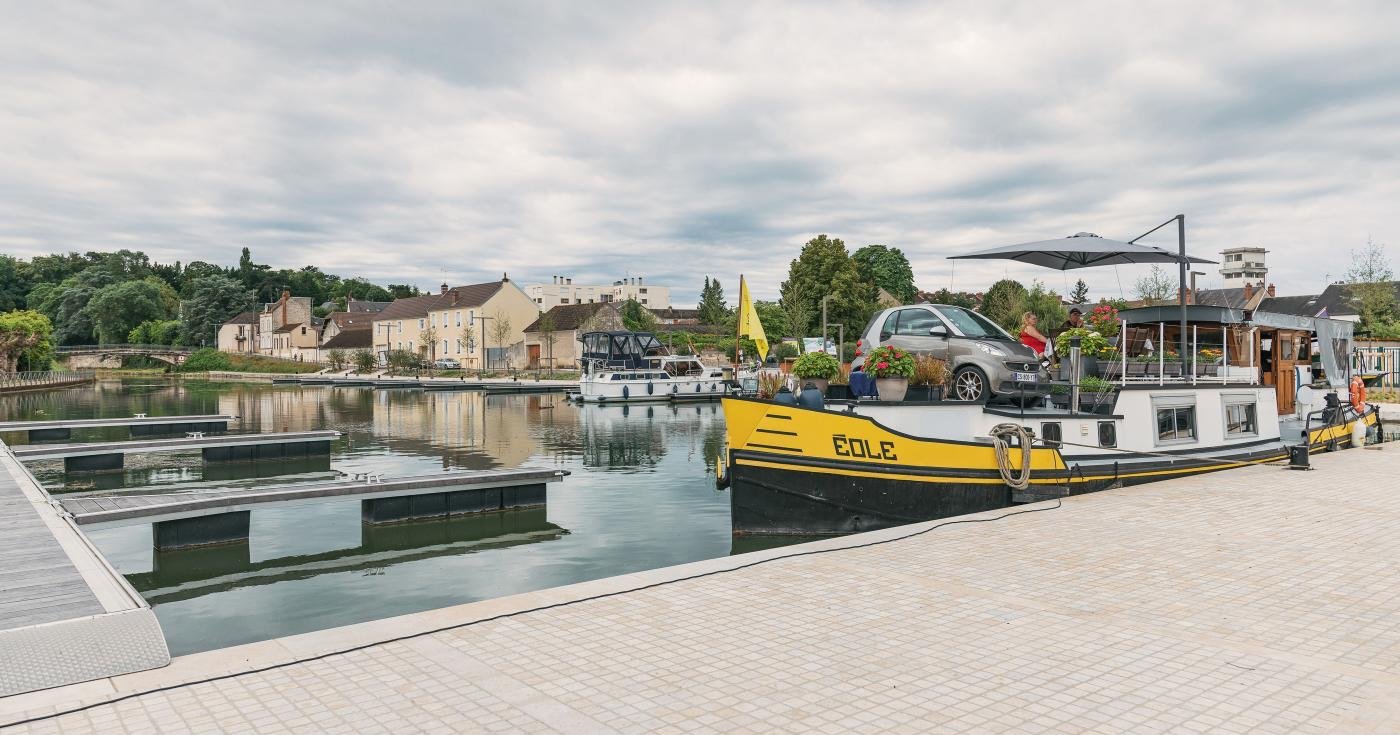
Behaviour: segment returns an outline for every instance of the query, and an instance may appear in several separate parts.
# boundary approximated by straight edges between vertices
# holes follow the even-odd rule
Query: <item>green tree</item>
[[[969,309],[977,309],[978,301],[975,295],[967,292],[954,292],[944,288],[927,295],[929,303],[957,306]]]
[[[1078,279],[1070,293],[1070,299],[1071,303],[1079,305],[1088,303],[1088,287],[1086,283],[1083,279]]]
[[[629,298],[623,304],[621,310],[621,317],[625,328],[632,331],[644,331],[648,332],[655,331],[660,324],[653,314],[634,299]]]
[[[126,341],[133,344],[171,345],[179,344],[179,340],[181,324],[179,320],[148,320],[139,324],[128,333]]]
[[[24,307],[29,286],[20,262],[12,256],[0,254],[0,311],[7,311],[16,310]]]
[[[359,348],[353,352],[352,358],[355,368],[358,373],[366,373],[372,371],[376,366],[376,359],[374,354],[371,350],[364,348]]]
[[[1134,288],[1135,296],[1150,305],[1166,303],[1176,290],[1176,285],[1159,265],[1154,264],[1147,275],[1137,281]]]
[[[890,248],[884,245],[873,244],[863,247],[855,251],[851,257],[855,262],[861,278],[888,292],[905,304],[914,303],[918,292],[914,282],[914,274],[908,260],[899,248]]]
[[[829,295],[834,296],[828,304],[828,323],[844,323],[849,334],[862,328],[867,320],[879,307],[876,301],[877,290],[873,282],[863,279],[855,262],[848,254],[843,241],[823,234],[807,242],[797,258],[790,262],[788,278],[780,287],[786,301],[800,294],[807,306],[813,323],[819,323],[822,298]]]
[[[784,319],[785,334],[799,339],[808,334],[812,319],[811,298],[797,285],[788,285],[781,293],[779,305],[782,310]]]
[[[1064,306],[1058,293],[1048,289],[1041,281],[1034,281],[1025,298],[1025,310],[1035,313],[1039,320],[1039,331],[1045,334],[1058,329],[1064,324],[1068,316],[1068,310]]]
[[[251,310],[254,304],[253,295],[241,282],[227,276],[209,275],[190,284],[190,297],[181,302],[180,312],[181,330],[180,341],[184,344],[194,346],[216,344],[218,329],[224,322],[242,312]]]
[[[760,322],[770,343],[775,342],[778,338],[786,336],[786,315],[780,303],[772,301],[755,300],[754,306]]]
[[[86,307],[99,288],[81,282],[76,275],[58,284],[39,284],[28,296],[29,305],[46,315],[54,326],[53,338],[58,345],[91,344],[94,340],[94,326],[89,312]]]
[[[336,348],[338,349],[331,349],[327,354],[327,361],[332,370],[339,371],[344,369],[347,363],[347,354],[345,350]]]
[[[422,295],[422,293],[416,286],[397,284],[389,284],[386,289],[393,299],[409,298]]]
[[[45,362],[52,348],[53,325],[46,315],[33,310],[13,310],[0,314],[0,374],[12,375],[17,371],[21,358],[31,363]]]
[[[702,323],[712,325],[723,325],[729,314],[729,310],[726,305],[722,285],[718,279],[712,280],[706,275],[698,306],[699,318]]]
[[[552,310],[542,314],[536,324],[536,331],[544,352],[544,361],[551,371],[554,367],[553,350],[558,338],[555,318]]]
[[[163,320],[169,315],[161,288],[170,289],[156,278],[156,284],[144,278],[116,283],[104,287],[94,294],[85,308],[93,324],[94,332],[100,344],[122,343],[137,325],[147,320]]]
[[[1400,306],[1397,302],[1391,265],[1384,246],[1369,239],[1366,245],[1361,251],[1352,251],[1352,263],[1346,274],[1348,292],[1360,317],[1356,332],[1371,337],[1391,337],[1400,336]]]
[[[1020,282],[1008,279],[1003,279],[993,284],[985,294],[982,301],[980,312],[1013,334],[1019,333],[1021,318],[1026,309],[1027,290]]]
[[[489,332],[496,346],[505,355],[504,366],[507,370],[511,367],[510,360],[510,345],[509,341],[513,335],[513,326],[510,318],[498,310],[491,318]]]

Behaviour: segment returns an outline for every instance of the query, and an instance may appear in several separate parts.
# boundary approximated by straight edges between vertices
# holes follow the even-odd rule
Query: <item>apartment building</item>
[[[549,284],[535,284],[525,290],[542,312],[559,305],[618,302],[634,299],[651,311],[670,308],[670,287],[646,283],[642,277],[630,277],[615,281],[610,285],[596,285],[574,284],[572,277],[554,276]]]

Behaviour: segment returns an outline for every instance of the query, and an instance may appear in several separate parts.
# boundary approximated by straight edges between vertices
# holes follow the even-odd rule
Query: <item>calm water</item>
[[[0,398],[0,419],[16,419],[224,413],[243,417],[233,431],[256,432],[334,429],[343,433],[327,459],[202,466],[198,453],[129,457],[122,472],[64,476],[61,460],[30,465],[51,493],[163,493],[196,487],[248,487],[293,481],[334,479],[343,473],[374,471],[393,477],[457,470],[526,466],[565,469],[573,474],[549,487],[546,509],[377,527],[361,524],[358,500],[329,500],[318,504],[254,509],[249,543],[212,549],[155,553],[150,523],[89,531],[94,542],[151,604],[176,655],[748,551],[781,540],[735,541],[730,534],[728,495],[713,487],[713,460],[723,440],[723,417],[718,402],[676,406],[576,406],[557,395],[489,397],[479,392],[374,391],[366,388],[278,386],[150,379],[109,382],[55,393]],[[128,438],[125,429],[75,432],[73,441]],[[7,444],[25,443],[24,434],[5,434]]]

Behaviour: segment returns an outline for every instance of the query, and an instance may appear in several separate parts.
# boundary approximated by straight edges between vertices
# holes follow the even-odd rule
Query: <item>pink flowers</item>
[[[890,363],[882,361],[878,363],[876,367],[881,370],[888,369]],[[895,356],[898,357],[898,355]]]

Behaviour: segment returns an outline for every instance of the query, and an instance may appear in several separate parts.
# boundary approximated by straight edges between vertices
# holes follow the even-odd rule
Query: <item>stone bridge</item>
[[[56,347],[57,356],[66,358],[68,369],[121,368],[123,357],[132,356],[144,356],[172,365],[178,365],[184,362],[191,352],[192,348],[163,345],[119,344],[105,344],[101,345],[71,345]]]

